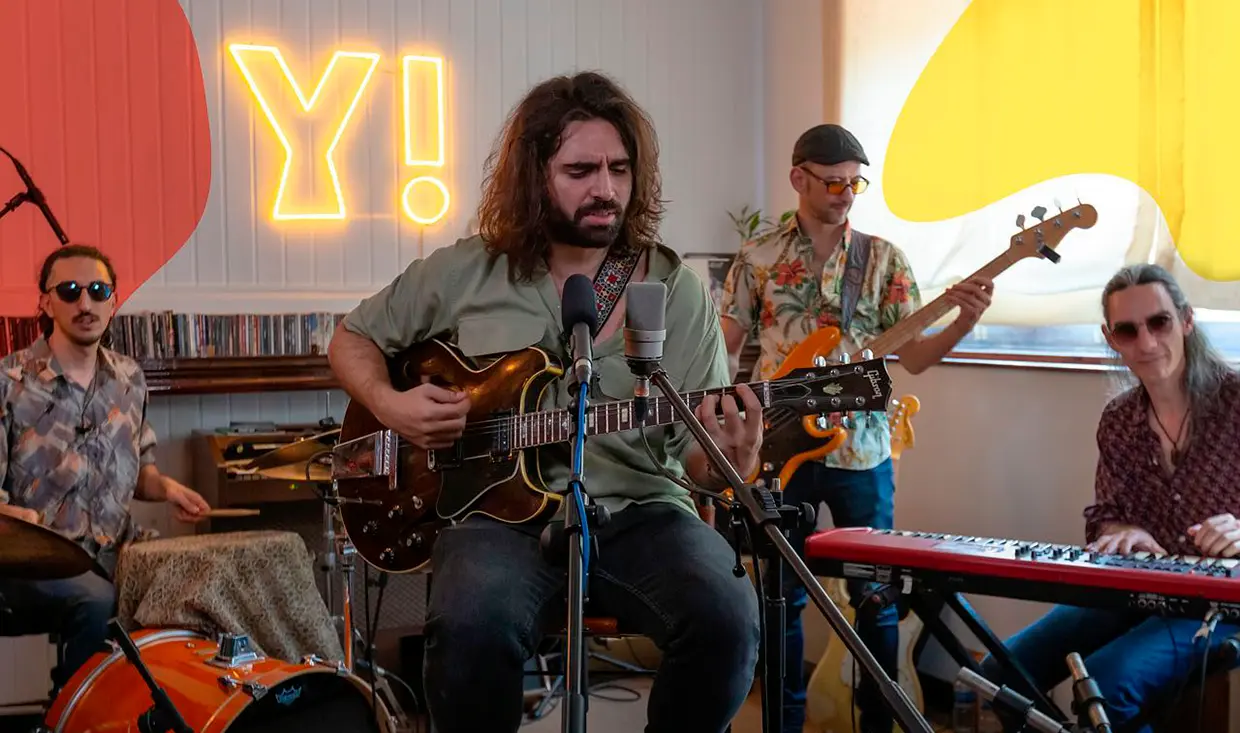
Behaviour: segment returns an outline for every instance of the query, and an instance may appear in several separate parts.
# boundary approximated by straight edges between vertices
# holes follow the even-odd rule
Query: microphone
[[[666,335],[665,324],[666,286],[661,282],[638,282],[627,285],[626,320],[624,331],[626,361],[636,378],[633,403],[635,421],[638,426],[644,425],[649,406],[650,376],[658,369],[663,353],[663,345]]]
[[[38,207],[55,234],[62,244],[69,245],[69,240],[62,229],[48,206],[44,196],[22,164],[11,154],[0,147],[0,152],[4,153],[11,161],[17,173],[27,188],[27,199]]]
[[[1105,710],[1103,698],[1096,682],[1089,676],[1082,659],[1078,653],[1074,652],[1067,656],[1066,661],[1074,681],[1073,689],[1074,697],[1073,709],[1078,715],[1085,714],[1096,733],[1112,733],[1113,729]]]
[[[576,383],[589,385],[593,376],[592,361],[592,341],[599,327],[595,290],[592,282],[586,275],[576,274],[568,278],[564,285],[561,306],[563,331],[571,337],[570,351],[572,360],[572,369]]]
[[[1015,714],[1022,717],[1026,725],[1043,733],[1070,733],[1070,730],[1048,716],[1034,708],[1032,701],[1018,694],[1006,686],[1000,687],[969,669],[962,667],[956,679],[971,688],[987,701],[991,701],[997,706],[1001,706]]]

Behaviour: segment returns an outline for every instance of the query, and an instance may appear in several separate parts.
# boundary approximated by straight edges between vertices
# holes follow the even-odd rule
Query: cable
[[[574,502],[577,508],[579,516],[582,565],[582,572],[584,577],[589,578],[589,564],[592,547],[590,541],[590,535],[587,517],[579,481],[573,481],[573,488]],[[580,385],[577,403],[577,430],[585,431],[589,382],[584,382]],[[584,471],[584,456],[577,452],[582,449],[581,443],[577,443],[572,460],[575,469]]]
[[[1202,656],[1199,686],[1199,703],[1197,711],[1197,717],[1196,732],[1200,733],[1202,724],[1205,698],[1206,678],[1211,641],[1214,628],[1214,624],[1207,621],[1208,628],[1203,649]]]

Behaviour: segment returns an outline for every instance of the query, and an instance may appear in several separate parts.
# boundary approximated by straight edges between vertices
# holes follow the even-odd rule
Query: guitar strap
[[[617,254],[615,249],[611,249],[599,269],[594,279],[594,285],[599,329],[606,323],[620,297],[625,291],[640,257],[640,251],[627,247],[624,254]]]
[[[847,259],[841,298],[841,331],[847,332],[860,295],[871,247],[871,240],[869,236],[853,229],[847,255]]]

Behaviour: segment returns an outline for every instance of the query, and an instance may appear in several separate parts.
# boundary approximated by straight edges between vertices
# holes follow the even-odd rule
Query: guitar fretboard
[[[517,450],[572,440],[575,410],[561,409],[552,411],[518,415],[510,418],[512,431],[512,448]],[[630,430],[639,427],[633,411],[633,400],[606,402],[593,402],[589,405],[586,420],[586,436],[590,436]],[[648,407],[644,425],[649,426],[665,425],[678,422],[679,418],[669,400],[662,396],[648,398]],[[735,395],[735,386],[715,389],[680,393],[692,411],[696,410],[708,395]],[[748,384],[764,408],[771,406],[770,382]],[[737,397],[738,407],[743,407]]]

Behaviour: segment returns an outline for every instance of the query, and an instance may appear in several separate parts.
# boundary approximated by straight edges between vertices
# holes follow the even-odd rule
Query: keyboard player
[[[1133,384],[1104,408],[1097,431],[1099,455],[1096,474],[1096,503],[1084,510],[1088,548],[1102,552],[1145,552],[1233,558],[1240,550],[1240,484],[1240,377],[1211,346],[1205,334],[1193,324],[1192,310],[1176,281],[1159,266],[1143,264],[1122,268],[1103,289],[1104,336],[1126,366],[1123,376]],[[1170,691],[1173,695],[1207,654],[1205,638],[1194,639],[1203,621],[1159,618],[1133,612],[1056,605],[1052,611],[1005,643],[1044,693],[1069,677],[1064,657],[1077,651],[1106,699],[1110,720],[1117,730],[1148,733],[1156,695]],[[994,681],[1023,689],[990,657],[983,662],[984,673]],[[1210,636],[1210,651],[1240,631],[1240,627],[1219,623]]]

